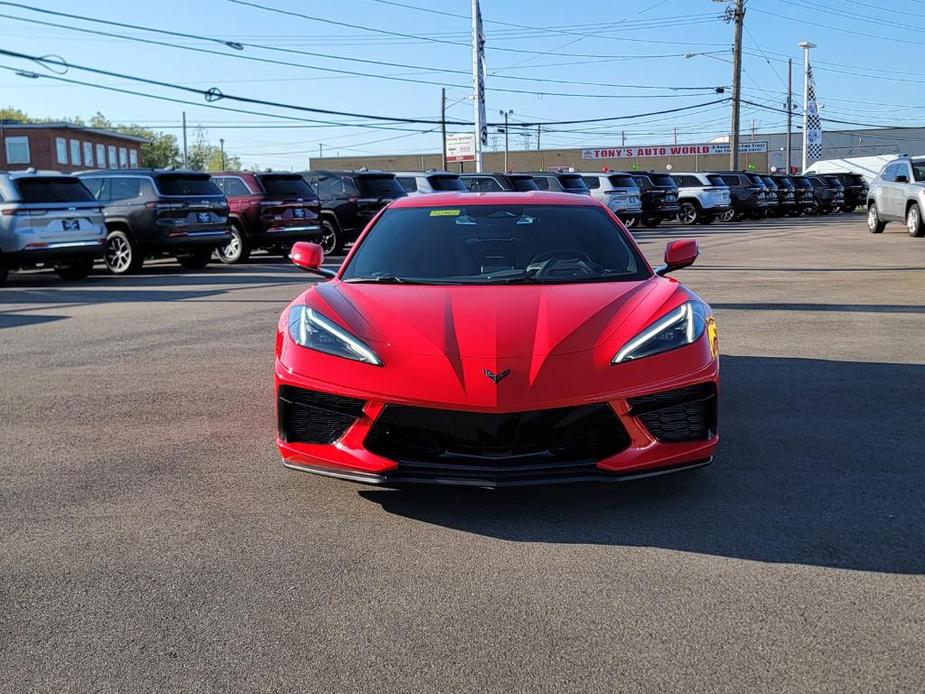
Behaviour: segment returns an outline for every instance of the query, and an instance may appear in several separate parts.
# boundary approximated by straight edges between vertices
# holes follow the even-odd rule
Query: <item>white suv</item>
[[[704,224],[712,223],[714,219],[731,209],[732,202],[729,188],[719,175],[704,173],[672,173],[671,176],[678,186],[680,208],[678,219],[684,224],[688,225],[697,223]]]
[[[868,216],[868,228],[873,233],[881,233],[887,222],[896,221],[904,222],[910,235],[916,237],[925,236],[925,170],[925,159],[912,159],[903,157],[888,163],[870,185],[867,198]]]

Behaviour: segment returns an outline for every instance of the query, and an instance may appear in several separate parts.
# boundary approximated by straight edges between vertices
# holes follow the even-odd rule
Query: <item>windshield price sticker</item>
[[[461,210],[457,209],[434,209],[430,211],[430,217],[455,217],[460,215]]]

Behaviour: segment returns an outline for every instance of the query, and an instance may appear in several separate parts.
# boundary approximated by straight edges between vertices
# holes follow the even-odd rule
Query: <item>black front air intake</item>
[[[280,437],[287,442],[322,444],[330,444],[340,438],[361,415],[364,401],[290,386],[281,385],[278,394],[278,422]]]
[[[379,455],[404,463],[458,467],[529,468],[566,463],[593,463],[624,450],[630,443],[627,433],[610,407],[603,404],[513,413],[482,413],[399,406],[388,406],[376,421],[365,441],[366,448]]]
[[[715,436],[717,429],[717,409],[716,386],[712,383],[706,383],[629,399],[631,410],[629,414],[639,418],[652,435],[659,441],[669,443],[707,440]]]

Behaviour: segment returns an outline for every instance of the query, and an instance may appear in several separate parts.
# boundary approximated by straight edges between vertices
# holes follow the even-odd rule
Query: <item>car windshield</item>
[[[452,175],[430,175],[428,179],[433,190],[436,191],[448,191],[467,192],[465,185],[459,180],[458,176]]]
[[[478,284],[571,283],[603,281],[636,281],[650,277],[650,271],[628,239],[602,207],[570,205],[461,205],[457,207],[421,207],[387,210],[356,249],[342,276],[344,282],[378,282],[440,284]]]
[[[723,177],[718,175],[707,175],[707,178],[712,185],[717,186],[727,186],[727,184]]]
[[[636,181],[629,175],[609,175],[608,179],[611,185],[616,188],[638,188]]]
[[[305,198],[309,199],[317,197],[314,192],[301,176],[297,175],[288,176],[270,175],[259,176],[259,179],[266,193],[273,196],[280,196]]]
[[[376,197],[404,197],[406,194],[401,185],[393,175],[365,175],[356,177],[361,194],[365,196]]]
[[[661,187],[677,187],[677,185],[670,175],[664,174],[648,174],[649,179],[653,185]]]
[[[564,189],[572,190],[576,190],[584,192],[589,190],[582,177],[576,174],[566,174],[564,175],[560,174],[557,178]]]
[[[211,180],[207,174],[199,175],[176,175],[172,174],[166,175],[157,175],[157,187],[161,194],[168,196],[223,196],[222,192]]]
[[[535,190],[539,190],[538,186],[531,176],[511,176],[510,180],[513,190],[519,192],[525,192]]]
[[[24,203],[62,203],[96,201],[93,196],[80,179],[60,176],[58,177],[39,177],[19,178],[14,182]]]

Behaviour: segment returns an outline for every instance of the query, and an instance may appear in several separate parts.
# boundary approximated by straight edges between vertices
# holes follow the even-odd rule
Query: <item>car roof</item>
[[[434,175],[443,176],[450,176],[459,177],[458,173],[441,170],[435,170],[433,171],[398,171],[390,172],[397,176],[430,176]]]
[[[186,169],[174,169],[170,168],[164,169],[142,168],[134,169],[94,169],[75,172],[76,176],[93,175],[118,176],[138,176],[175,175],[204,176],[209,177],[210,173]]]
[[[370,175],[380,177],[384,176],[389,177],[394,177],[394,172],[390,172],[379,170],[308,170],[310,171],[298,172],[302,175],[311,174],[311,175],[320,174],[348,175],[355,176],[365,176]]]
[[[475,193],[450,192],[444,193],[437,193],[425,196],[414,196],[399,198],[390,204],[389,208],[425,208],[458,205],[521,205],[526,204],[595,206],[600,204],[591,197],[565,193],[542,191],[536,191],[516,192]]]

